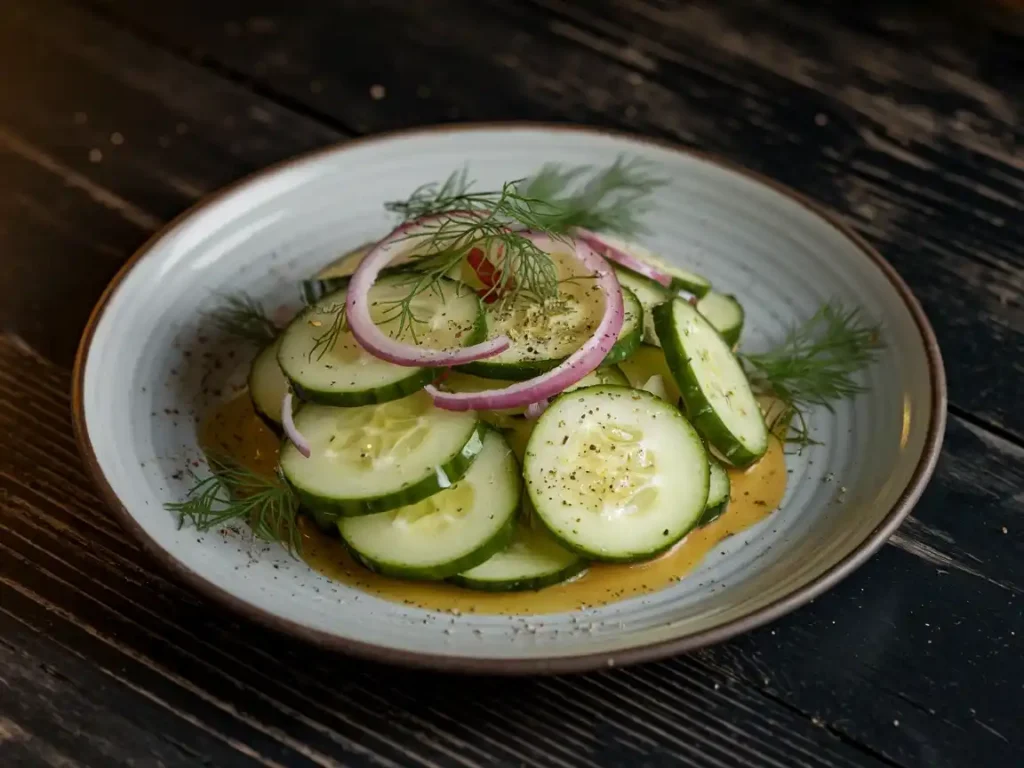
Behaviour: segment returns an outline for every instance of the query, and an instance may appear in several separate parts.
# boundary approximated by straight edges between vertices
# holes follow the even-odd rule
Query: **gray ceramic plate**
[[[378,659],[444,669],[504,673],[578,670],[655,658],[712,643],[767,622],[821,594],[871,556],[907,515],[933,470],[943,431],[946,391],[939,351],[923,312],[902,281],[871,247],[799,195],[713,160],[652,141],[595,131],[560,127],[511,125],[430,129],[351,142],[273,168],[210,199],[173,223],[143,248],[122,271],[97,306],[82,343],[76,370],[75,415],[80,446],[98,482],[123,523],[158,560],[203,592],[254,618],[322,645]],[[163,503],[182,498],[191,483],[179,473],[186,459],[198,458],[195,421],[242,378],[249,352],[237,351],[237,366],[204,364],[211,360],[231,361],[231,352],[198,328],[199,313],[216,306],[218,293],[244,290],[273,306],[297,303],[296,282],[350,248],[380,236],[396,222],[380,205],[467,164],[483,189],[529,174],[547,161],[604,166],[623,153],[651,161],[670,181],[649,212],[647,246],[708,276],[717,287],[741,297],[747,311],[745,348],[764,348],[830,298],[863,308],[868,317],[883,324],[888,350],[863,379],[870,392],[835,409],[812,413],[813,432],[822,444],[788,460],[790,479],[782,508],[754,528],[726,540],[687,577],[662,591],[576,614],[554,614],[538,619],[476,615],[442,615],[386,601],[326,580],[279,549],[233,537],[180,530]]]

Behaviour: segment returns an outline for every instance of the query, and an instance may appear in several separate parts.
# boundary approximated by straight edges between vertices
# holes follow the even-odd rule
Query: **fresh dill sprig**
[[[813,444],[806,417],[808,407],[821,406],[831,411],[835,402],[856,396],[865,389],[853,376],[875,361],[884,345],[880,336],[880,326],[864,323],[859,309],[846,309],[832,302],[824,304],[806,323],[792,327],[780,345],[766,353],[740,355],[755,391],[774,395],[784,407],[775,410],[768,427],[775,428],[792,419],[787,440],[802,446]]]
[[[179,529],[187,522],[200,531],[207,531],[239,520],[247,523],[257,536],[268,541],[280,541],[291,554],[301,551],[301,535],[297,520],[298,500],[291,490],[279,477],[269,478],[249,470],[232,459],[221,456],[208,456],[210,475],[198,481],[189,491],[185,501],[165,504],[165,508],[179,515]]]
[[[382,306],[382,322],[397,323],[397,337],[409,332],[415,342],[417,325],[421,322],[413,310],[416,298],[426,292],[442,293],[442,281],[476,247],[485,253],[495,277],[482,291],[487,300],[498,296],[503,306],[521,297],[539,304],[558,297],[558,272],[550,255],[520,233],[524,230],[546,233],[560,239],[577,226],[629,235],[641,230],[638,216],[643,210],[643,199],[666,182],[654,176],[645,163],[619,157],[611,166],[595,172],[590,166],[568,168],[547,164],[531,179],[508,181],[497,191],[475,191],[466,167],[451,174],[444,182],[421,185],[406,199],[386,203],[385,208],[408,221],[430,216],[439,217],[427,230],[410,235],[422,255],[416,258],[406,296]],[[344,323],[340,310],[328,330],[316,340],[313,354],[321,355],[335,343]],[[474,216],[450,215],[460,212],[472,212]]]
[[[547,230],[554,232],[567,232],[576,227],[631,236],[646,231],[639,217],[647,210],[646,199],[668,182],[652,172],[648,164],[637,159],[628,160],[620,156],[611,166],[597,172],[576,191],[568,193],[568,189],[593,170],[590,166],[565,167],[555,164],[545,164],[537,174],[521,185],[520,192],[531,200],[543,202],[549,210],[539,212]]]
[[[237,293],[223,296],[223,303],[216,309],[206,314],[214,326],[227,335],[262,346],[270,344],[278,336],[280,329],[270,318],[260,303],[245,293]]]
[[[492,263],[497,278],[489,290],[508,302],[521,296],[539,302],[555,297],[558,291],[557,271],[550,255],[516,230],[548,231],[546,222],[554,210],[545,203],[525,197],[517,191],[519,181],[506,182],[500,190],[477,192],[472,190],[466,171],[453,174],[441,185],[427,185],[418,189],[406,200],[386,204],[387,209],[401,214],[406,220],[439,215],[438,220],[426,229],[409,236],[416,240],[416,248],[426,254],[418,259],[408,293],[386,312],[388,321],[399,321],[398,336],[407,330],[414,331],[418,321],[413,311],[413,302],[422,292],[441,292],[440,282],[474,248],[481,248]],[[443,215],[471,211],[475,216]]]
[[[345,303],[340,303],[316,310],[316,314],[330,317],[330,322],[325,331],[314,338],[314,345],[309,354],[309,361],[315,356],[317,360],[321,359],[326,353],[334,347],[340,334],[347,328],[345,309]],[[314,320],[310,322],[318,322]]]

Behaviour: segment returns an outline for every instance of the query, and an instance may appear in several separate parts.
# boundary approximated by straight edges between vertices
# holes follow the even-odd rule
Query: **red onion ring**
[[[541,416],[549,404],[547,399],[539,401],[535,402],[528,405],[525,412],[525,417],[530,420],[535,420]]]
[[[399,365],[414,367],[443,367],[461,364],[493,356],[507,349],[511,342],[503,335],[478,344],[454,350],[434,350],[405,343],[392,339],[377,327],[370,315],[368,295],[381,270],[405,250],[415,246],[418,234],[436,233],[443,222],[461,216],[469,217],[480,215],[472,212],[451,212],[423,218],[401,225],[374,246],[361,262],[351,278],[346,298],[347,321],[354,336],[364,349],[380,359]]]
[[[659,270],[627,252],[601,235],[585,229],[577,229],[574,234],[579,239],[584,241],[602,255],[626,268],[651,279],[666,287],[670,285],[672,280],[671,276]]]
[[[311,449],[309,441],[299,432],[295,425],[293,417],[292,404],[293,395],[290,389],[285,394],[282,401],[282,424],[284,432],[288,439],[294,444],[296,448],[304,457],[309,458],[311,455]]]
[[[584,242],[578,240],[574,243],[576,256],[588,271],[595,275],[597,284],[604,294],[606,304],[604,314],[593,336],[555,368],[537,377],[513,384],[505,388],[478,392],[442,392],[432,385],[425,387],[437,407],[458,411],[478,409],[502,410],[537,403],[558,394],[597,368],[618,338],[624,320],[624,312],[621,288],[610,265]],[[522,232],[523,236],[529,238],[541,249],[550,251],[557,241],[541,233]]]

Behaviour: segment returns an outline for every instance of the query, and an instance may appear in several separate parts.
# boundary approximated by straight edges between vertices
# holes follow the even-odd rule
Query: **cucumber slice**
[[[510,348],[498,355],[461,366],[460,370],[481,377],[503,380],[523,380],[535,377],[555,367],[584,344],[594,333],[604,312],[604,297],[576,259],[569,255],[568,245],[558,244],[550,254],[559,283],[558,297],[540,302],[524,296],[490,305],[487,314],[487,336],[506,335],[513,341]],[[623,292],[626,309],[623,327],[608,357],[614,362],[628,356],[640,342],[642,313],[638,311],[639,301]]]
[[[616,265],[614,270],[621,286],[625,289],[631,291],[639,301],[643,309],[643,342],[650,345],[659,346],[651,312],[654,307],[672,297],[673,293],[657,282]]]
[[[515,591],[536,590],[565,581],[576,576],[586,569],[587,563],[585,559],[563,547],[545,530],[518,523],[511,544],[480,565],[450,578],[452,582],[466,588],[487,591]]]
[[[440,385],[443,390],[454,392],[480,392],[497,389],[502,389],[508,386],[507,382],[489,378],[480,377],[465,373],[460,370],[451,370]],[[526,406],[517,408],[505,409],[489,412],[503,416],[521,415],[525,412]]]
[[[698,301],[696,308],[723,337],[730,346],[734,346],[738,343],[744,323],[744,310],[734,296],[711,291]]]
[[[659,374],[655,374],[650,377],[640,389],[651,393],[663,400],[676,405],[677,401],[674,402],[668,392],[667,385],[665,377]]]
[[[300,295],[303,302],[307,307],[315,304],[325,297],[331,294],[345,289],[349,284],[351,277],[347,275],[343,276],[320,278],[305,280],[300,283]]]
[[[338,529],[342,538],[358,559],[373,571],[393,576],[422,580],[444,579],[480,565],[507,546],[514,532],[521,495],[521,477],[515,457],[503,438],[494,430],[487,430],[478,456],[464,476],[452,486],[412,505],[377,514],[338,519]]]
[[[280,466],[284,476],[297,493],[304,507],[330,515],[357,515],[386,511],[417,502],[449,486],[463,476],[481,449],[480,427],[475,413],[446,411],[436,408],[427,393],[419,392],[409,397],[382,405],[342,408],[306,404],[295,415],[296,428],[310,441],[312,456],[305,459],[288,440],[281,447]]]
[[[297,317],[282,334],[277,360],[301,399],[319,404],[350,407],[391,401],[411,394],[436,378],[437,369],[400,366],[379,359],[363,349],[347,328],[341,328],[330,347],[317,348],[318,339],[324,338],[343,310],[346,293],[344,289],[324,297]],[[394,275],[379,280],[370,291],[374,317],[380,327],[388,330],[393,337],[411,340],[414,332],[417,344],[434,348],[449,348],[479,342],[484,331],[482,308],[478,297],[459,283],[443,279],[438,282],[436,290],[423,291],[411,301],[411,309],[417,319],[398,333],[400,326],[396,302],[409,294],[414,276]]]
[[[629,387],[629,382],[624,373],[620,370],[618,366],[602,366],[588,374],[576,383],[565,389],[564,392],[568,392],[586,387],[605,384]]]
[[[601,234],[601,238],[611,245],[654,267],[659,271],[670,276],[671,280],[668,290],[673,294],[683,290],[700,298],[707,294],[711,288],[710,282],[704,277],[687,270],[675,266],[667,262],[648,249],[635,243],[631,243],[609,235]]]
[[[563,545],[593,560],[628,562],[650,559],[675,544],[695,525],[705,507],[709,486],[709,460],[699,435],[677,408],[644,391],[605,385],[576,390],[558,397],[539,419],[528,442],[524,470],[527,492],[540,520]]]
[[[277,354],[280,343],[280,336],[274,342],[262,350],[253,360],[247,382],[250,396],[255,410],[259,416],[278,432],[281,425],[281,405],[288,388],[288,381],[277,362]]]
[[[681,395],[666,361],[664,354],[660,348],[648,345],[642,345],[631,357],[619,363],[618,367],[626,376],[630,386],[639,389],[644,388],[653,376],[660,376],[668,401],[678,405],[681,401]]]
[[[717,520],[723,513],[727,507],[730,497],[731,483],[726,469],[715,458],[709,458],[710,478],[709,495],[703,512],[698,523],[698,527],[703,527]]]
[[[723,504],[729,500],[731,485],[728,473],[721,463],[713,458],[709,458],[710,478],[709,494],[706,503],[706,507],[717,507]]]
[[[674,299],[655,308],[653,313],[667,362],[680,389],[689,416],[697,428],[724,459],[735,466],[746,466],[761,457],[768,449],[768,432],[760,408],[739,362],[724,339],[694,307],[682,299]]]

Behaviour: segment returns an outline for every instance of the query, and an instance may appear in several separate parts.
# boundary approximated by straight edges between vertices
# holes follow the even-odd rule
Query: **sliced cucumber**
[[[479,566],[508,545],[515,529],[521,494],[521,477],[515,457],[503,438],[494,430],[487,430],[480,453],[462,479],[451,486],[415,504],[376,514],[338,519],[338,527],[341,537],[359,560],[372,570],[388,575],[423,580],[444,579]]]
[[[666,361],[664,354],[660,348],[648,345],[642,345],[631,357],[619,363],[618,367],[626,376],[630,386],[639,389],[644,388],[653,376],[660,376],[668,401],[678,405],[681,400],[681,395]]]
[[[253,360],[248,378],[248,389],[255,411],[276,430],[281,427],[281,405],[288,388],[288,382],[277,361],[277,353],[280,342],[279,338],[262,350]]]
[[[482,392],[497,389],[502,389],[508,386],[508,382],[489,378],[480,377],[465,373],[460,370],[451,370],[443,380],[440,386],[444,390],[454,392]],[[490,412],[502,416],[511,416],[523,414],[527,408],[522,407]]]
[[[314,278],[305,280],[300,283],[300,294],[304,303],[308,305],[314,304],[329,294],[347,287],[349,281],[363,259],[373,247],[375,243],[369,243],[347,253],[320,271]],[[379,272],[382,277],[393,275],[406,274],[423,270],[423,264],[417,255],[410,252],[401,256]],[[445,274],[456,281],[471,282],[472,271],[461,261]]]
[[[300,295],[304,304],[308,306],[315,304],[325,297],[342,290],[348,286],[351,276],[342,276],[319,278],[305,280],[300,283]]]
[[[602,233],[601,238],[611,245],[654,267],[659,271],[672,277],[668,289],[673,293],[685,291],[701,298],[711,290],[711,284],[707,279],[690,271],[677,267],[667,262],[648,249],[635,243],[631,243]]]
[[[299,315],[283,333],[278,354],[278,362],[301,399],[319,404],[351,407],[394,400],[410,395],[437,377],[437,369],[400,366],[381,360],[363,349],[346,326],[339,329],[332,343],[319,346],[317,341],[327,339],[333,323],[341,322],[346,293],[344,289],[324,297]],[[481,340],[484,330],[482,309],[478,297],[458,283],[444,279],[437,283],[437,290],[422,291],[411,302],[410,309],[417,319],[401,329],[397,303],[412,290],[411,277],[396,275],[380,279],[370,291],[371,311],[378,325],[394,337],[411,341],[414,332],[417,344],[433,348],[447,348],[471,344]]]
[[[576,390],[558,397],[539,419],[528,442],[524,470],[527,492],[540,520],[567,547],[594,560],[628,562],[649,559],[675,544],[695,525],[704,509],[709,487],[709,464],[704,446],[696,431],[675,407],[644,391],[605,385]]]
[[[729,345],[734,346],[738,343],[744,323],[744,310],[734,296],[711,291],[698,301],[696,308],[724,338]]]
[[[515,454],[519,462],[522,464],[524,460],[527,446],[529,439],[536,424],[535,420],[522,418],[513,420],[506,426],[501,429],[502,433]]]
[[[675,299],[655,308],[654,317],[667,362],[680,389],[689,416],[697,428],[725,460],[736,466],[746,466],[761,457],[768,449],[768,432],[759,406],[741,366],[725,340],[695,308],[682,299]]]
[[[452,577],[450,581],[466,588],[487,591],[516,591],[535,590],[565,581],[579,574],[587,568],[587,561],[579,555],[564,548],[545,530],[520,522],[517,526],[512,541],[507,547],[476,567]]]
[[[713,458],[709,458],[710,478],[709,494],[706,503],[706,507],[717,507],[723,504],[729,500],[731,485],[728,473],[721,463]]]
[[[651,312],[654,307],[672,297],[673,293],[655,281],[616,265],[614,269],[621,286],[632,292],[639,301],[643,309],[643,341],[647,344],[659,346]]]
[[[709,458],[710,478],[709,493],[705,508],[698,522],[698,527],[703,527],[717,520],[727,508],[730,496],[731,484],[727,470],[715,458]]]
[[[604,298],[602,293],[575,257],[571,256],[568,245],[560,246],[550,254],[559,283],[558,297],[539,302],[523,294],[514,300],[491,304],[487,312],[488,336],[507,335],[512,341],[510,348],[498,355],[461,366],[460,370],[481,377],[503,380],[523,380],[535,377],[555,367],[584,344],[594,333],[604,312]],[[639,302],[623,293],[626,309],[625,322],[615,345],[608,354],[612,361],[628,356],[639,343],[641,314],[638,310]]]
[[[629,381],[625,375],[618,366],[602,366],[588,374],[576,383],[566,388],[563,392],[567,392],[586,387],[604,384],[622,386],[629,386]]]
[[[419,392],[409,397],[381,405],[341,408],[308,404],[301,407],[295,415],[296,428],[310,441],[312,456],[305,459],[288,440],[282,445],[280,460],[281,470],[305,507],[331,515],[355,515],[386,511],[417,502],[451,485],[464,475],[481,449],[480,427],[475,413],[446,411],[436,408],[427,393]]]

